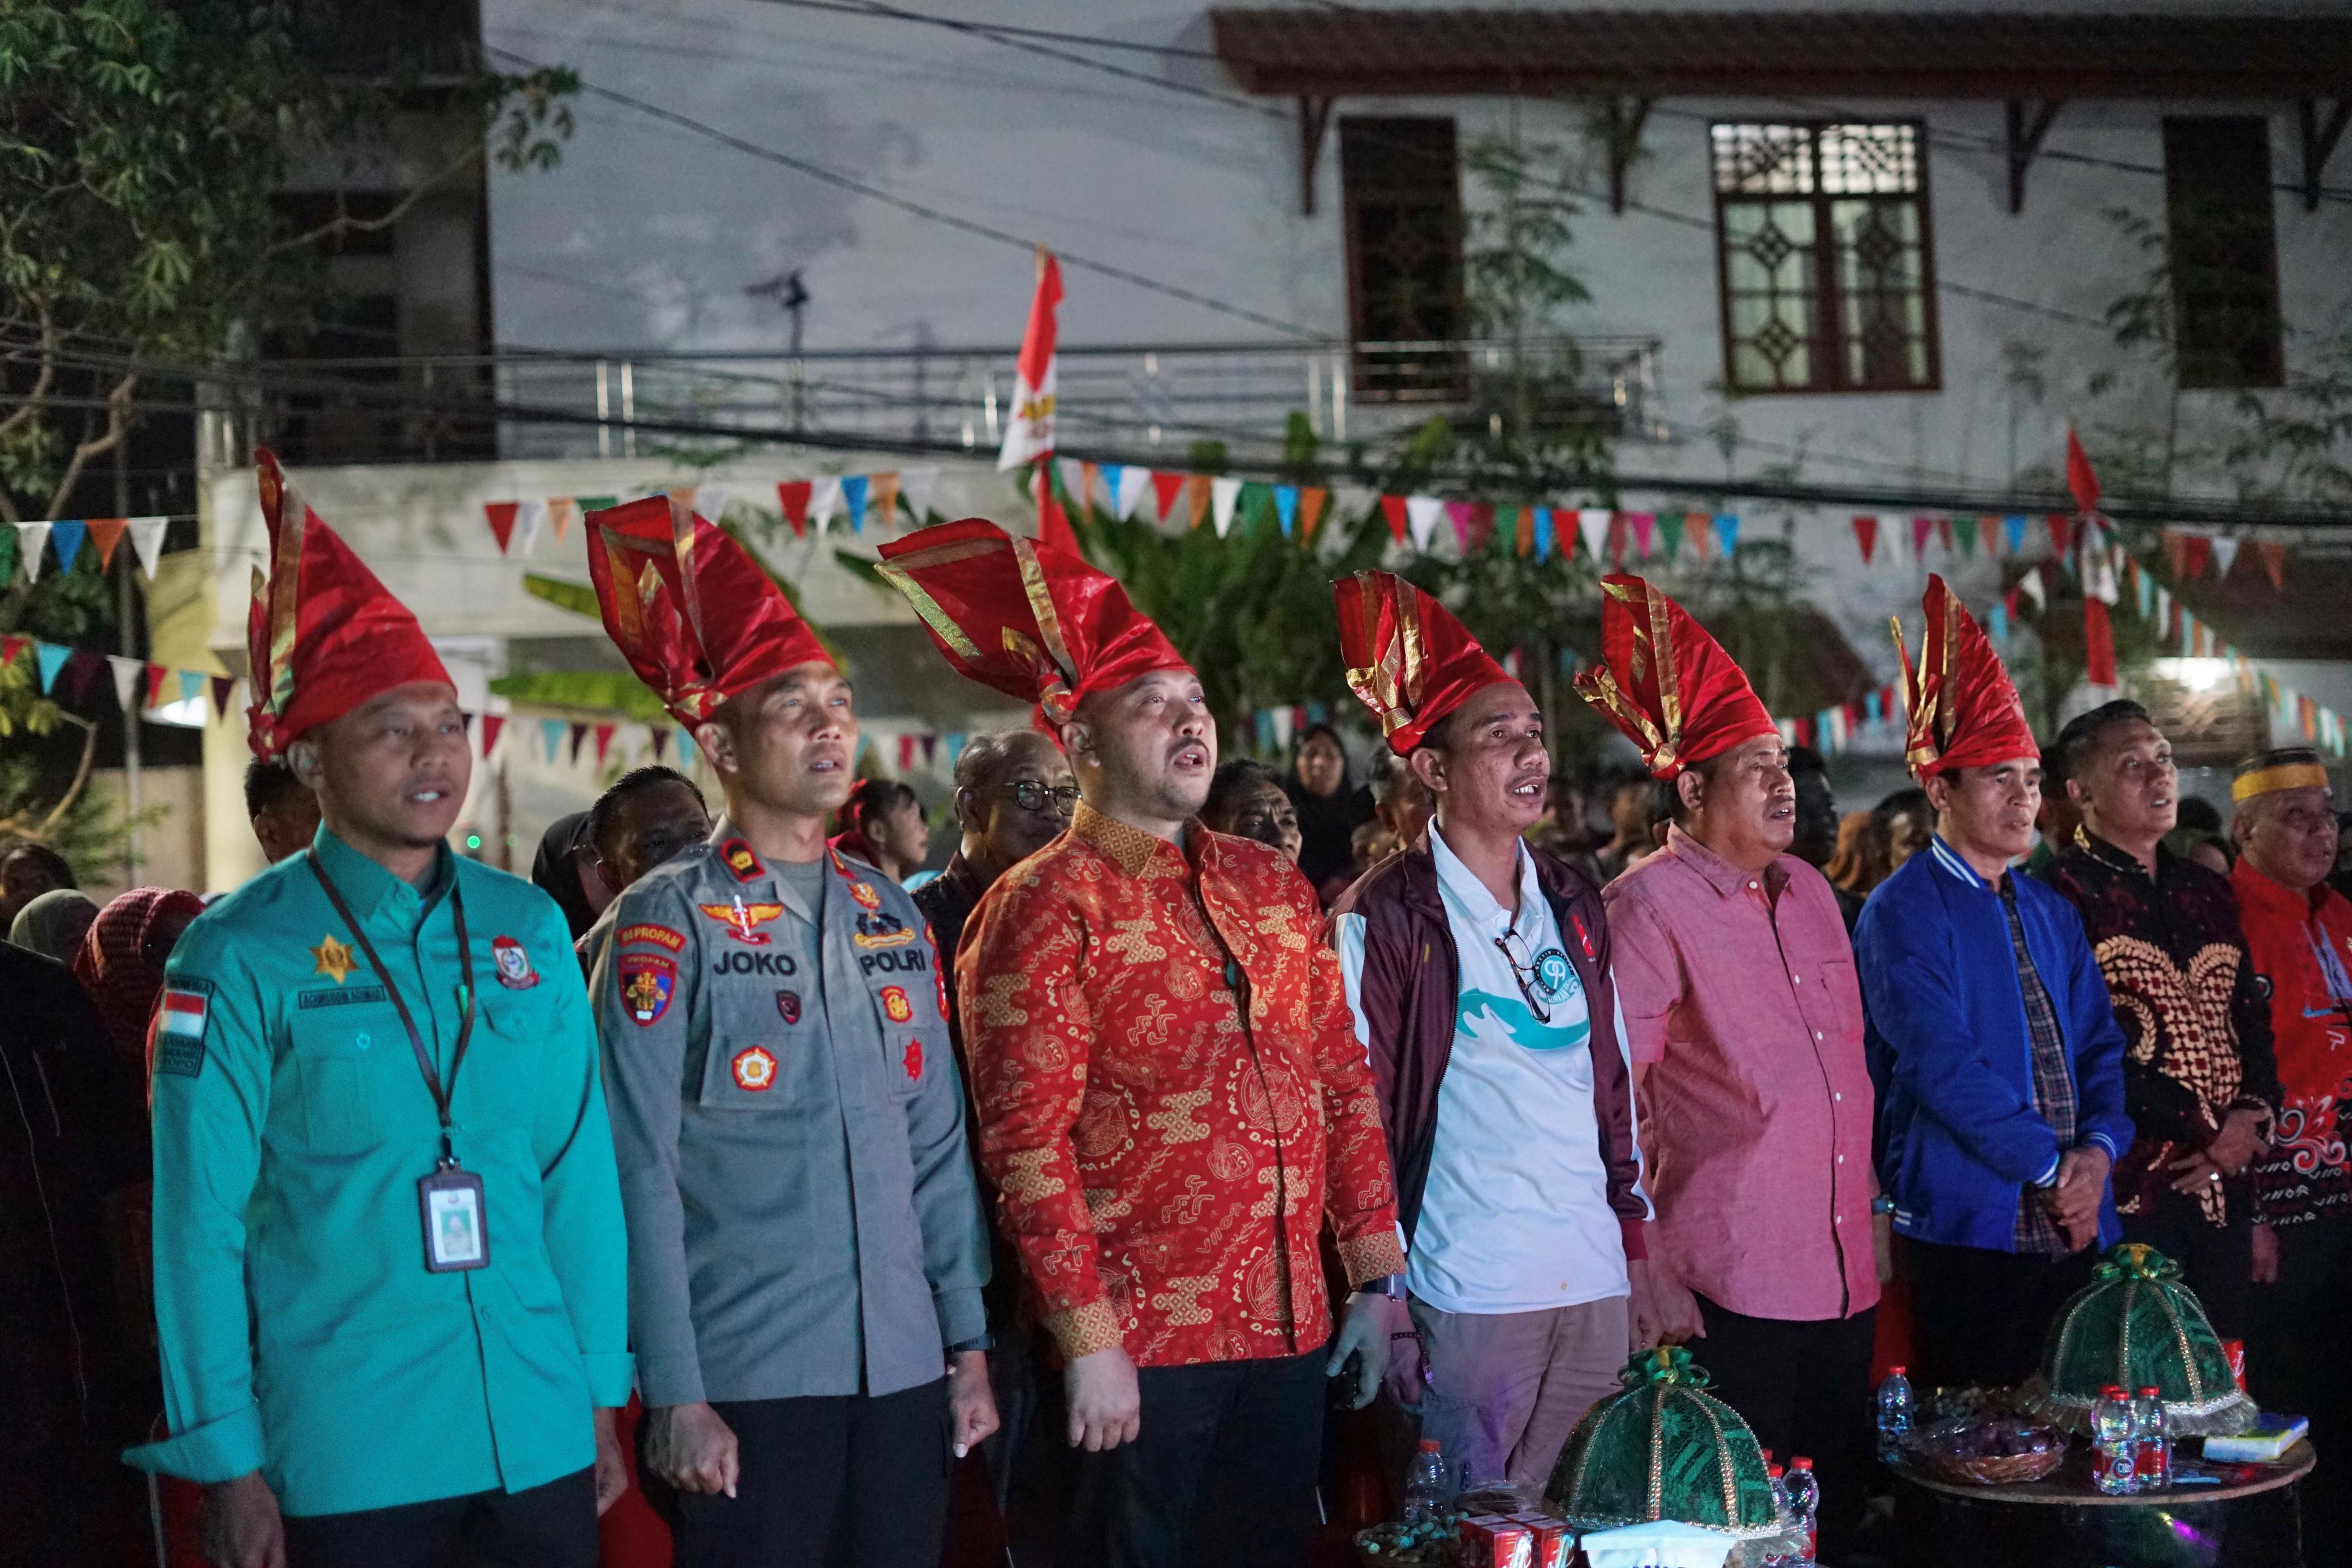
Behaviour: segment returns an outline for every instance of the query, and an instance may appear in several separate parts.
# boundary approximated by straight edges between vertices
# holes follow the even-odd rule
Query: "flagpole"
[[[123,705],[125,833],[124,867],[126,887],[139,886],[140,848],[138,821],[142,805],[141,747],[141,702],[136,698]],[[125,566],[119,570],[118,593],[121,648],[124,657],[136,657],[134,569],[136,547],[126,554]],[[113,448],[114,512],[118,517],[130,515],[127,452],[130,420],[126,410],[124,424]]]

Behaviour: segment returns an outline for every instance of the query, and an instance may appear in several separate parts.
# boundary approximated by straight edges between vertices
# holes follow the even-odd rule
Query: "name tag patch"
[[[681,950],[686,941],[681,932],[656,924],[635,924],[622,928],[617,935],[617,942],[623,946],[644,943],[661,946],[674,952]]]
[[[388,1000],[388,994],[382,985],[368,985],[346,989],[314,988],[297,993],[297,1006],[300,1010],[360,1003],[383,1002]]]
[[[205,1038],[208,1019],[209,982],[175,981],[163,993],[157,1034],[155,1071],[176,1076],[199,1076],[205,1059]]]
[[[622,998],[634,1022],[642,1028],[652,1025],[663,1017],[673,998],[677,972],[671,960],[657,954],[629,953],[621,955],[617,965]]]

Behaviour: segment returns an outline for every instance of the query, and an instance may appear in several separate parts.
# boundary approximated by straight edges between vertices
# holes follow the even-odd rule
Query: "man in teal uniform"
[[[252,618],[255,750],[286,758],[323,811],[315,841],[215,905],[192,925],[172,956],[153,1052],[155,1295],[170,1437],[128,1456],[140,1467],[205,1484],[203,1552],[222,1568],[424,1568],[455,1554],[519,1568],[593,1568],[597,1514],[626,1480],[610,1423],[630,1391],[624,1226],[591,1015],[561,913],[530,884],[452,855],[445,841],[466,795],[470,753],[454,688],[415,620],[294,495],[266,454],[260,481],[275,559]]]

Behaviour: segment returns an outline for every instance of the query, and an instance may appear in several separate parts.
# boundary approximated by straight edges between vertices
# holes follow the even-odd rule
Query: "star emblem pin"
[[[331,977],[339,986],[357,966],[352,949],[330,934],[322,937],[320,944],[309,949],[316,964],[314,973]]]

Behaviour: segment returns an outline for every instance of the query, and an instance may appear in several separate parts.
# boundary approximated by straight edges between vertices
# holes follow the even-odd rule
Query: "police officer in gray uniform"
[[[728,800],[712,836],[627,889],[593,978],[628,1233],[632,1336],[646,1408],[639,1455],[648,1493],[671,1527],[677,1567],[938,1561],[952,1459],[994,1430],[982,1296],[988,1261],[935,950],[910,897],[875,869],[828,849],[824,828],[849,789],[858,732],[848,684],[767,579],[719,531],[655,497],[591,517],[590,553],[608,627],[638,671],[694,728]]]

